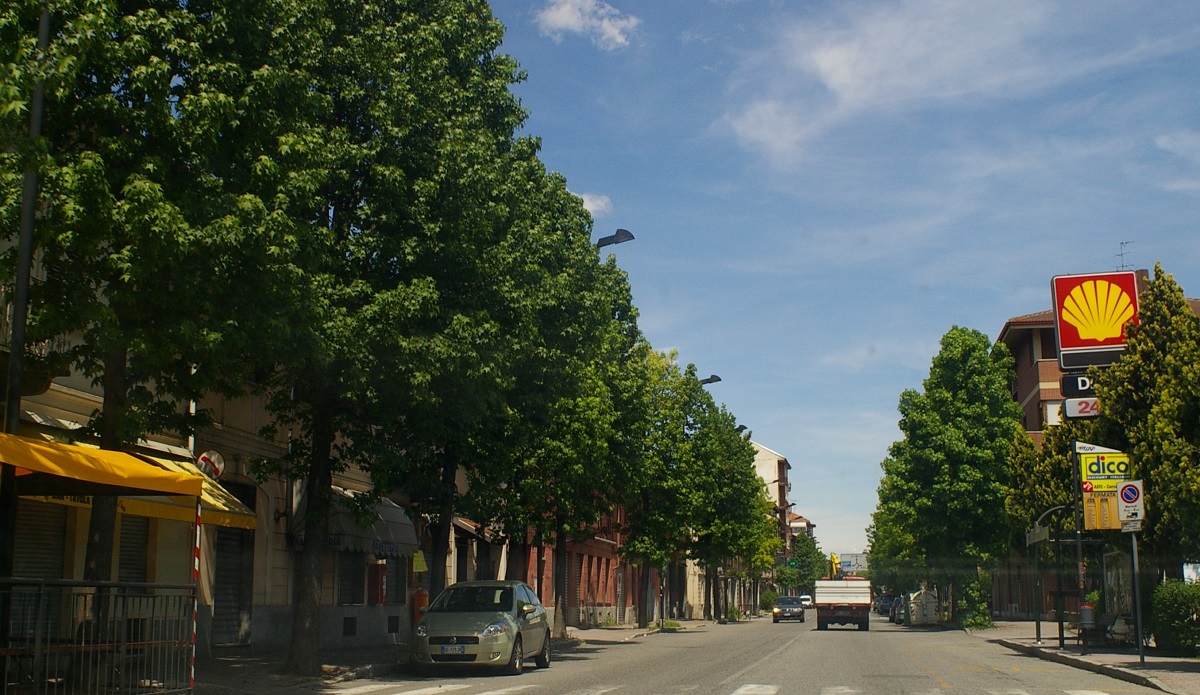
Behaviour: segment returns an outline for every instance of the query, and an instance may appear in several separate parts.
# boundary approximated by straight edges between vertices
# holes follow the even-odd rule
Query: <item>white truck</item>
[[[872,599],[870,582],[862,578],[845,578],[816,580],[814,601],[817,614],[817,630],[826,630],[830,624],[848,624],[857,625],[859,630],[865,631],[869,629],[870,604]]]

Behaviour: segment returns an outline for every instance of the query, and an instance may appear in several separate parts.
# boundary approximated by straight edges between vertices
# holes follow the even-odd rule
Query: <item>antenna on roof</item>
[[[1120,270],[1125,270],[1130,268],[1131,266],[1125,263],[1126,247],[1135,242],[1131,241],[1123,241],[1119,242],[1120,250],[1116,257],[1120,258],[1120,263],[1117,269]]]

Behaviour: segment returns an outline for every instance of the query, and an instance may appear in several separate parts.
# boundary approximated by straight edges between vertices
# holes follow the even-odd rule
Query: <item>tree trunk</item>
[[[87,543],[85,552],[84,579],[88,581],[113,581],[113,552],[116,536],[117,497],[110,495],[95,495],[92,500]],[[103,396],[100,420],[100,445],[102,449],[118,451],[124,448],[119,436],[121,419],[126,405],[127,377],[127,349],[120,348],[105,354],[102,380]],[[97,606],[107,601],[96,600]]]
[[[650,606],[653,602],[647,600],[651,595],[652,590],[651,573],[647,562],[643,561],[639,566],[638,594],[637,617],[637,624],[639,628],[644,628],[648,627],[650,620],[649,621]]]
[[[506,578],[511,580],[530,581],[528,577],[530,545],[527,536],[523,537],[513,536],[509,538],[509,549],[506,573]]]
[[[713,568],[704,567],[704,618],[707,621],[712,621],[714,612],[713,607],[714,602],[713,598],[716,593],[713,578],[714,573]]]
[[[432,553],[432,563],[430,567],[430,595],[436,596],[451,583],[447,575],[447,561],[451,539],[452,527],[457,489],[456,475],[457,471],[457,457],[448,446],[443,455],[441,478],[441,497],[436,521],[430,525],[433,546]]]
[[[537,555],[536,562],[536,570],[537,572],[535,589],[539,599],[544,596],[543,589],[543,580],[545,573],[545,551],[543,539],[539,536],[535,541]]]
[[[552,635],[556,638],[566,638],[566,613],[568,609],[568,567],[567,536],[564,528],[565,520],[560,517],[556,519],[557,532],[554,553],[554,601],[555,609]]]
[[[332,483],[332,447],[335,436],[332,407],[326,403],[315,407],[312,414],[312,437],[309,454],[309,470],[305,492],[304,545],[297,558],[293,596],[293,618],[291,640],[285,669],[290,672],[307,676],[321,675],[321,663],[319,658],[321,581],[324,573]]]

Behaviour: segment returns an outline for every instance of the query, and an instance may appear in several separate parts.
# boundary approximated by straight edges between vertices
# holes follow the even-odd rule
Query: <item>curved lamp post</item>
[[[630,231],[623,229],[617,229],[614,234],[599,238],[595,244],[596,248],[600,248],[611,245],[622,243],[633,240],[635,238]]]
[[[698,380],[701,385],[706,385],[722,381],[721,377],[717,375],[713,374],[706,378]]]

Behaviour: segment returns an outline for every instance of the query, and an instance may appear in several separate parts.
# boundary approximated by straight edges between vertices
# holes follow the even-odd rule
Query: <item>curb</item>
[[[1138,673],[1122,667],[1101,664],[1060,652],[1000,638],[993,641],[1012,650],[1043,659],[1108,676],[1135,684],[1156,689],[1174,695],[1181,695],[1166,687],[1155,678]]]

